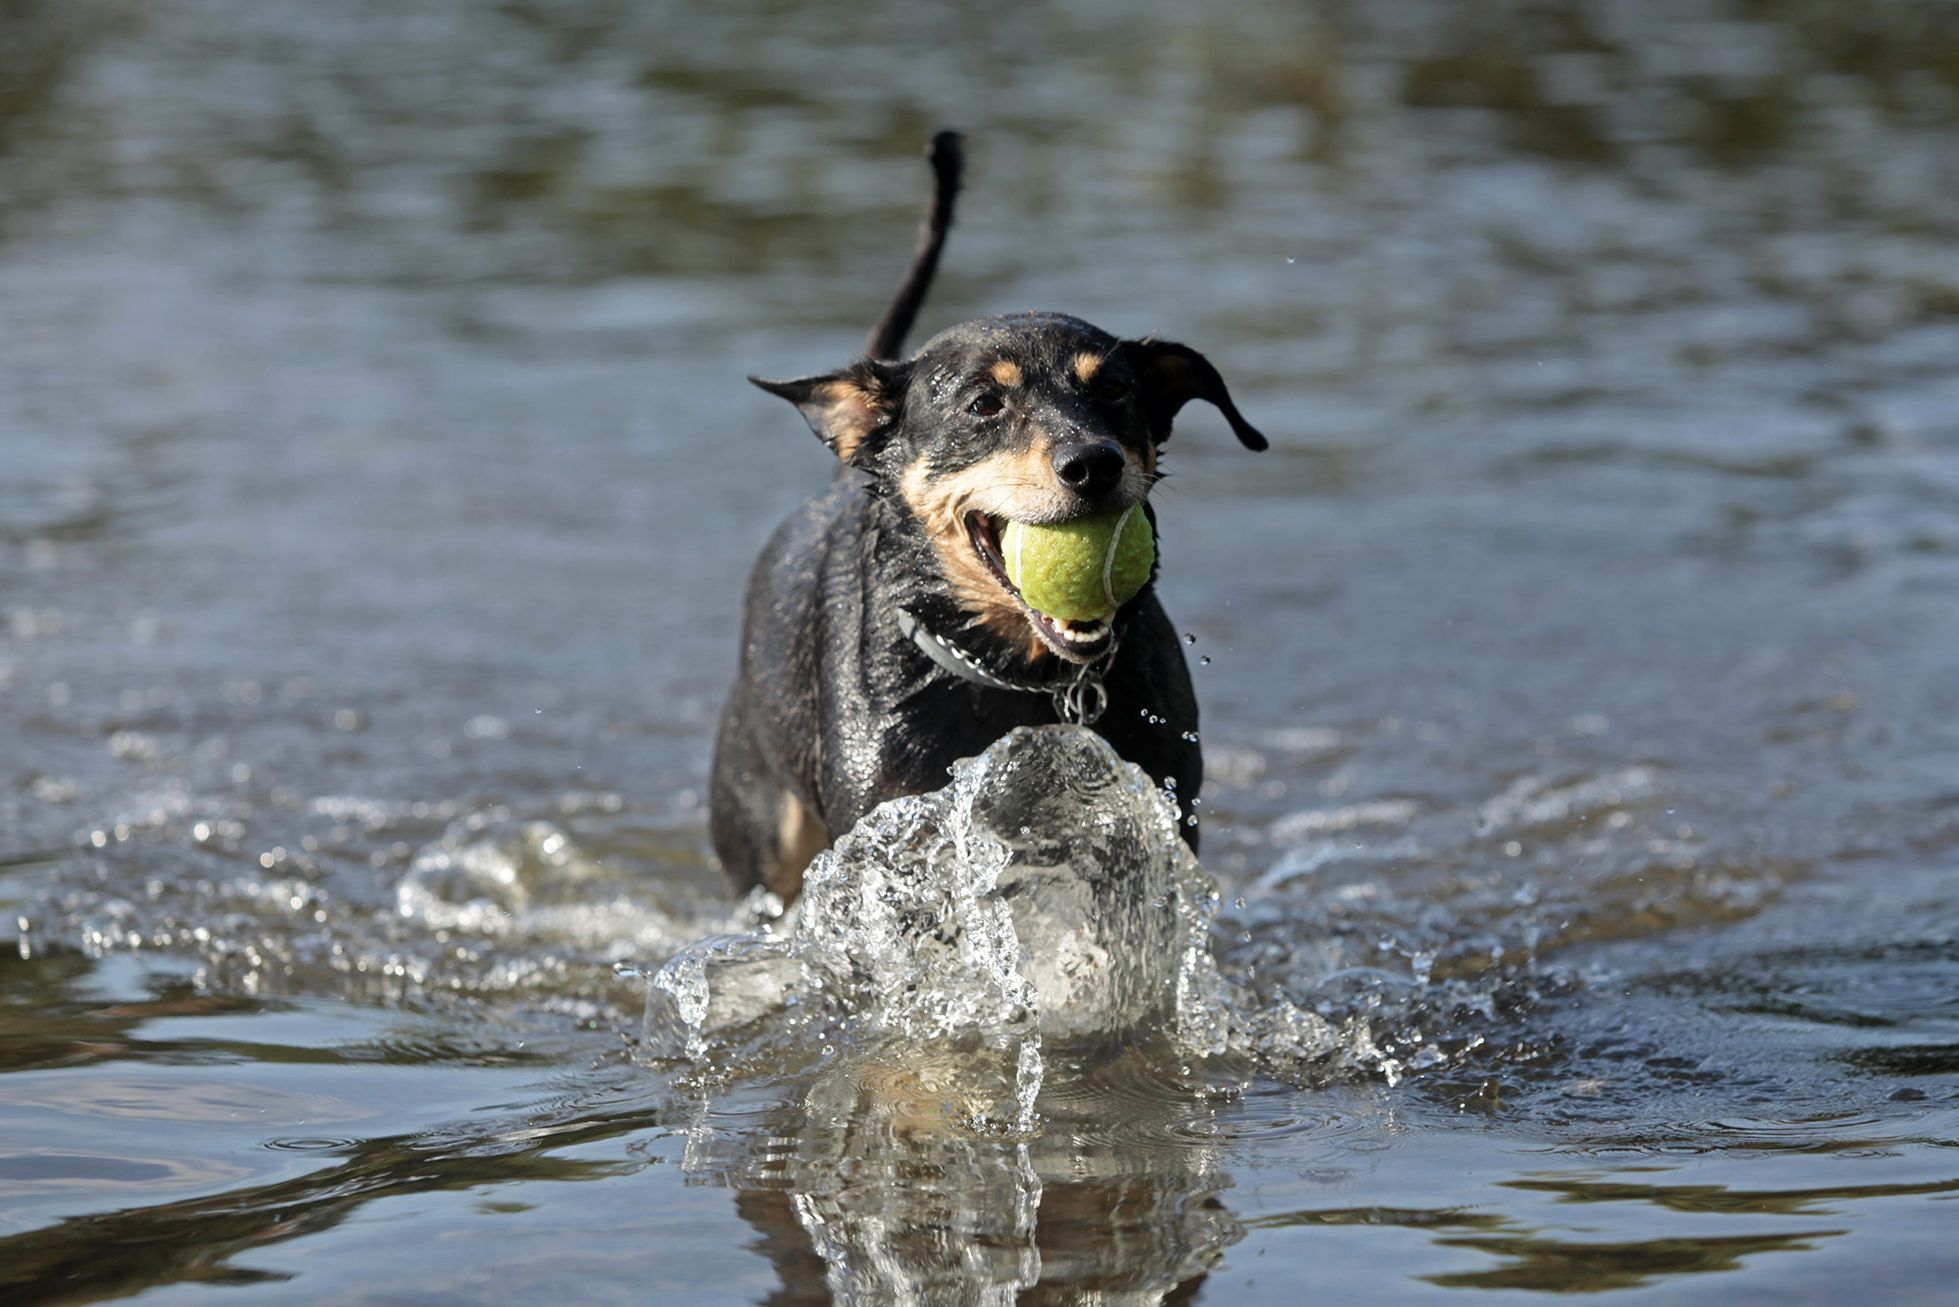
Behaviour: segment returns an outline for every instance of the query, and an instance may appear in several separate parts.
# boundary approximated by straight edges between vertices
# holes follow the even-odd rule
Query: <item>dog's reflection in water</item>
[[[998,1066],[995,1085],[965,1062],[914,1055],[840,1063],[792,1101],[730,1133],[703,1125],[693,1136],[685,1163],[697,1179],[735,1188],[738,1213],[754,1227],[783,1284],[767,1302],[992,1303],[1098,1300],[1143,1303],[1184,1302],[1243,1229],[1218,1196],[1229,1185],[1220,1150],[1190,1126],[1210,1116],[1200,1091],[1172,1082],[1158,1068],[1169,1050],[1051,1049],[1039,1123],[1029,1135],[992,1137],[974,1117],[1011,1094],[1009,1066]]]

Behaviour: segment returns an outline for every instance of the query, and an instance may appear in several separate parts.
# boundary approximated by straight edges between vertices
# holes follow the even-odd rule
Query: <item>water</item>
[[[1461,1289],[1756,1301],[1940,1300],[1949,1282],[1959,1114],[1959,318],[1959,13],[1949,5],[1309,5],[920,9],[22,0],[0,17],[0,918],[18,939],[0,969],[0,1298],[185,1301],[1052,1299],[1462,1298]],[[926,323],[1040,306],[1203,348],[1275,448],[1250,456],[1201,411],[1179,428],[1160,505],[1166,606],[1189,634],[1210,774],[1201,808],[1226,1046],[1201,1058],[1138,998],[1174,983],[1167,950],[1096,1000],[1094,1030],[1032,1032],[998,983],[928,993],[987,1010],[925,1040],[761,984],[749,1020],[699,1032],[706,1066],[646,1018],[648,973],[705,939],[745,966],[770,905],[728,902],[706,857],[701,791],[746,565],[773,523],[827,473],[796,419],[739,378],[834,366],[860,342],[909,247],[929,131],[967,129],[974,182]]]
[[[1088,730],[1058,726],[1015,729],[978,757],[957,763],[945,789],[882,804],[811,865],[802,896],[786,915],[766,892],[753,930],[688,945],[650,977],[643,1054],[656,1059],[683,1058],[708,1076],[724,1077],[759,1053],[773,1064],[798,1043],[915,1064],[922,1048],[964,1070],[1013,1071],[1009,1097],[953,1116],[974,1128],[1028,1135],[1037,1129],[1046,1053],[1145,1043],[1189,1076],[1190,1064],[1226,1054],[1317,1083],[1335,1062],[1395,1075],[1400,1065],[1380,1058],[1363,1021],[1341,1039],[1324,1019],[1277,996],[1255,994],[1222,975],[1212,944],[1219,892],[1180,837],[1176,798]]]

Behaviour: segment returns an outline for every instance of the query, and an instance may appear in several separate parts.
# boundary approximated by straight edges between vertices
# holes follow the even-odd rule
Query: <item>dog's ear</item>
[[[751,383],[796,405],[813,432],[844,462],[865,462],[885,431],[894,424],[901,403],[908,366],[866,359],[835,372],[786,381],[772,381],[750,376]]]
[[[1203,399],[1218,408],[1243,446],[1254,451],[1268,448],[1267,439],[1243,417],[1235,405],[1218,371],[1204,356],[1189,347],[1172,342],[1145,340],[1124,342],[1121,348],[1127,355],[1141,385],[1144,406],[1153,438],[1160,442],[1168,436],[1173,418],[1192,399]]]

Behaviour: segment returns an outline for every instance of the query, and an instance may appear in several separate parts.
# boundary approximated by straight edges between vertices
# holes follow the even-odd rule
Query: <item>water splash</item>
[[[643,1005],[643,984],[593,984],[610,964],[668,955],[706,934],[740,928],[761,913],[751,904],[740,912],[678,877],[650,877],[641,835],[621,828],[609,809],[593,814],[572,794],[559,801],[558,821],[519,818],[500,805],[471,810],[457,804],[399,803],[331,796],[247,822],[211,819],[209,800],[197,800],[58,873],[38,903],[20,913],[20,934],[35,950],[67,947],[91,955],[143,953],[191,958],[195,983],[217,992],[341,997],[359,1002],[485,1002],[506,1007],[540,1006],[588,1020],[615,1021]]]
[[[813,862],[793,921],[707,941],[676,954],[650,981],[646,1029],[648,1051],[719,1071],[735,1070],[753,1039],[776,1045],[785,1022],[817,1035],[825,1053],[842,1043],[883,1048],[993,1050],[1010,1070],[993,1110],[974,1106],[971,1123],[1025,1136],[1035,1128],[1046,1040],[1165,1038],[1170,1056],[1185,1063],[1234,1052],[1269,1064],[1318,1062],[1345,1048],[1366,1054],[1364,1030],[1355,1038],[1276,995],[1255,999],[1222,973],[1210,942],[1220,894],[1178,835],[1176,807],[1150,779],[1089,730],[1058,726],[1015,730],[977,758],[958,763],[945,789],[883,804]]]

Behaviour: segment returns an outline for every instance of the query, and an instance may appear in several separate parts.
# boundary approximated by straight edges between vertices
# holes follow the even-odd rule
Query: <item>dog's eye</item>
[[[999,415],[1005,408],[1004,400],[997,393],[987,392],[974,399],[968,406],[968,411],[975,416],[982,418],[990,418]]]

